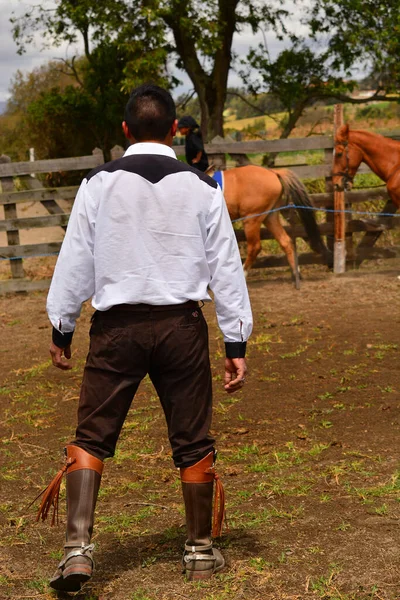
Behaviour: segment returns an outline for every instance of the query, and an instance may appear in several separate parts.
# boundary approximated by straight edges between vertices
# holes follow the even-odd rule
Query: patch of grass
[[[14,320],[13,320],[9,322],[7,322],[7,326],[11,326],[10,327],[17,325],[21,323],[21,320],[17,319],[16,319]]]
[[[42,374],[47,368],[51,366],[51,361],[50,359],[46,361],[33,366],[27,369],[19,369],[13,372],[21,379],[17,379],[17,383],[20,382],[25,382],[38,376]]]
[[[254,569],[258,572],[261,572],[266,569],[271,567],[272,565],[264,559],[261,557],[254,557],[249,560],[249,566]]]
[[[98,529],[105,532],[116,533],[120,535],[128,534],[135,530],[135,526],[155,513],[156,508],[152,506],[147,506],[140,509],[137,513],[133,514],[122,513],[115,515],[99,516],[97,520],[98,522]]]
[[[27,587],[38,592],[44,595],[45,593],[48,589],[48,583],[47,579],[42,578],[34,580],[31,580],[27,582]]]
[[[285,469],[280,476],[275,476],[269,475],[266,481],[261,481],[257,486],[256,490],[258,494],[268,498],[274,496],[307,496],[315,481],[315,479],[298,468],[293,472]]]
[[[400,497],[400,471],[396,471],[390,478],[389,480],[384,483],[368,488],[360,488],[352,487],[348,490],[358,496],[363,503],[370,503],[371,499],[385,497],[397,499]]]
[[[313,445],[313,446],[309,451],[308,449],[308,454],[313,457],[319,457],[321,453],[329,448],[330,448],[330,444],[326,444],[318,443]]]
[[[343,531],[347,531],[351,528],[351,524],[350,523],[342,522],[336,527],[336,530]]]
[[[154,596],[149,596],[146,591],[142,588],[140,588],[136,590],[130,595],[129,596],[129,600],[154,600]]]
[[[256,443],[251,445],[245,445],[237,450],[237,451],[232,457],[233,460],[241,460],[246,459],[250,456],[258,456],[259,454],[259,449]]]
[[[182,529],[177,527],[171,527],[164,530],[161,535],[160,542],[161,544],[178,539],[182,537]]]
[[[326,503],[331,501],[332,497],[328,494],[322,494],[320,497],[320,502],[322,503]]]
[[[250,528],[262,527],[268,524],[274,519],[284,519],[292,522],[297,518],[302,515],[304,511],[304,507],[301,505],[296,507],[292,506],[289,511],[273,507],[255,512],[249,512],[239,513],[235,512],[230,515],[230,521],[233,527]]]
[[[325,393],[318,395],[318,397],[320,400],[324,400],[333,398],[333,394],[329,392],[325,392]]]
[[[281,354],[280,357],[282,359],[287,359],[294,358],[305,352],[308,348],[309,347],[301,345],[299,348],[292,352]]]
[[[329,571],[327,575],[321,575],[319,578],[310,580],[310,589],[318,595],[325,600],[342,600],[343,597],[335,590],[333,588],[333,582],[336,577],[341,571],[340,567],[337,564],[333,563],[329,566]]]
[[[324,554],[324,552],[320,547],[316,546],[312,546],[308,548],[307,547],[307,551],[311,554]]]
[[[327,420],[322,420],[320,423],[320,427],[324,429],[329,429],[329,428],[333,427],[333,423],[331,421]]]
[[[388,508],[386,504],[384,503],[382,506],[378,507],[375,508],[375,513],[382,516],[388,514]]]
[[[247,500],[251,498],[253,494],[253,492],[249,490],[239,490],[237,493],[238,498],[243,500]]]

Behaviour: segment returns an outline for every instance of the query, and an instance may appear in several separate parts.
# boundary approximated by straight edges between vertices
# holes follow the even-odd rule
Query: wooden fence
[[[27,162],[11,162],[7,156],[0,156],[0,204],[4,209],[4,219],[0,221],[0,232],[6,232],[7,246],[0,247],[0,260],[9,259],[12,278],[0,282],[0,293],[40,290],[47,289],[49,285],[49,280],[33,281],[26,278],[23,263],[26,258],[58,253],[62,242],[58,242],[27,244],[20,244],[20,234],[21,230],[51,227],[62,227],[65,231],[70,213],[65,211],[60,205],[60,201],[70,200],[71,206],[77,192],[78,186],[57,188],[43,187],[39,180],[29,175],[33,174],[54,173],[80,170],[87,171],[104,163],[103,151],[96,149],[88,156]],[[24,206],[33,202],[40,202],[49,214],[45,216],[33,217],[22,217],[18,215],[17,206]]]
[[[12,163],[5,157],[0,157],[0,180],[1,186],[0,203],[4,208],[4,219],[0,221],[0,231],[6,232],[7,245],[0,248],[0,259],[9,259],[12,279],[0,281],[0,293],[46,289],[49,284],[49,280],[31,281],[25,277],[23,262],[27,258],[58,253],[62,242],[20,244],[20,230],[60,226],[65,230],[70,215],[60,206],[59,201],[69,201],[71,206],[78,187],[51,188],[42,186],[36,178],[26,177],[33,173],[37,174],[61,171],[88,170],[102,164],[104,160],[101,150],[95,149],[90,156],[31,162]],[[315,207],[334,210],[334,196],[331,178],[333,154],[333,138],[328,136],[315,136],[309,138],[246,142],[232,142],[220,139],[205,147],[212,161],[224,168],[227,154],[239,165],[251,163],[251,154],[324,150],[324,163],[315,165],[290,165],[290,169],[303,179],[324,178],[325,193],[310,194]],[[353,264],[359,264],[365,259],[388,258],[400,256],[400,247],[377,248],[373,245],[382,232],[400,225],[399,219],[386,217],[377,219],[355,218],[351,215],[346,215],[345,241],[348,261]],[[349,209],[367,200],[386,199],[386,205],[383,212],[394,214],[395,208],[388,198],[385,187],[345,193],[345,206]],[[38,217],[18,217],[17,205],[39,201],[49,214]],[[326,212],[326,221],[320,224],[321,233],[327,237],[328,244],[333,248],[334,232],[334,212]],[[259,258],[254,268],[286,266],[286,257],[273,255]],[[321,264],[321,258],[314,253],[299,254],[299,264]],[[27,180],[31,189],[19,191],[15,189],[15,176]],[[293,237],[302,237],[306,234],[301,225],[286,228]],[[352,235],[357,232],[365,232],[363,240],[356,248]],[[112,153],[113,158],[120,156],[124,149],[116,147]],[[269,232],[262,228],[262,239],[271,239]],[[237,230],[238,241],[244,241],[244,231]],[[363,164],[358,173],[370,172]]]

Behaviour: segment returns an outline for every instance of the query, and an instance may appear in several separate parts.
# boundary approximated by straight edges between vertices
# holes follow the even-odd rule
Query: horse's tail
[[[325,264],[331,269],[333,265],[333,257],[332,252],[328,249],[323,241],[316,221],[312,203],[308,193],[305,187],[298,177],[293,172],[288,169],[278,169],[280,170],[271,169],[278,177],[282,185],[283,193],[287,203],[291,201],[296,208],[298,214],[305,229],[309,244],[313,251],[323,256]]]

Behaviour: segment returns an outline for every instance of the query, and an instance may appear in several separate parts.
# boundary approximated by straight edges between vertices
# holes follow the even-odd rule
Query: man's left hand
[[[72,366],[66,359],[71,359],[71,346],[70,344],[64,348],[57,347],[52,341],[50,347],[50,352],[52,360],[53,365],[58,368],[62,370],[68,370],[72,368]]]

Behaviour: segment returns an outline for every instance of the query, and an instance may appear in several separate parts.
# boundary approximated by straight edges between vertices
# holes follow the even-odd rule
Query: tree
[[[278,32],[283,28],[282,19],[288,13],[263,0],[160,0],[158,13],[172,33],[174,41],[174,49],[177,56],[177,66],[185,70],[192,82],[200,104],[202,128],[204,138],[223,135],[223,113],[227,92],[228,75],[235,57],[232,52],[233,35],[242,31],[245,26],[250,26],[254,34],[261,25],[272,28]]]
[[[277,9],[271,2],[267,3],[263,0],[107,0],[95,3],[91,0],[55,0],[54,9],[44,4],[33,7],[22,18],[14,20],[14,35],[21,53],[27,43],[33,42],[33,32],[42,31],[48,44],[58,44],[62,41],[75,42],[80,36],[83,40],[86,57],[90,65],[92,60],[91,46],[99,46],[112,41],[124,46],[128,55],[133,49],[141,51],[141,62],[148,65],[149,60],[152,73],[157,72],[161,82],[174,84],[166,66],[172,59],[178,68],[186,71],[192,82],[200,103],[202,127],[205,138],[223,134],[223,114],[229,70],[235,57],[232,52],[233,35],[243,30],[247,24],[255,33],[259,26],[271,27],[279,33],[283,28],[282,19],[287,13],[279,8],[279,0]],[[137,82],[137,51],[132,60],[127,59],[123,87],[128,88]]]
[[[298,120],[303,114],[306,107],[319,100],[323,100],[343,95],[354,88],[355,82],[351,80],[345,81],[332,71],[330,51],[314,52],[302,41],[294,44],[291,48],[283,50],[275,60],[271,59],[267,49],[263,44],[256,49],[251,49],[247,58],[247,64],[251,65],[253,71],[246,70],[241,72],[242,79],[255,96],[261,92],[267,92],[279,100],[287,114],[280,137],[287,138],[295,127]]]
[[[250,65],[254,71],[251,76],[248,69],[242,72],[242,77],[249,90],[255,94],[261,91],[270,93],[282,102],[287,113],[281,134],[282,138],[288,137],[306,108],[318,101],[333,100],[355,104],[360,104],[383,99],[397,103],[400,86],[400,6],[397,0],[318,0],[314,0],[308,6],[301,22],[308,27],[309,35],[307,42],[294,34],[290,36],[292,44],[272,60],[265,44],[249,51],[246,66]],[[357,69],[372,72],[376,85],[374,94],[370,97],[358,98],[349,95],[357,85],[355,78]]]
[[[361,68],[372,72],[378,76],[377,92],[386,95],[391,92],[398,92],[400,84],[400,7],[398,0],[344,0],[314,0],[307,18],[314,39],[323,36],[331,53],[335,58],[334,67],[343,71],[348,71],[356,64]]]
[[[11,96],[7,103],[7,113],[14,114],[18,113],[22,116],[27,110],[30,103],[41,94],[55,88],[63,90],[70,85],[78,85],[75,80],[71,75],[64,73],[58,61],[49,61],[49,62],[34,69],[30,72],[25,74],[18,70],[12,79],[11,84],[9,89]]]
[[[38,131],[44,126],[49,138],[47,146],[41,144],[43,151],[47,148],[49,155],[63,156],[69,147],[68,155],[79,154],[78,148],[85,146],[88,152],[96,145],[100,146],[108,158],[111,147],[117,143],[124,144],[121,129],[122,112],[129,95],[129,86],[137,85],[150,79],[163,85],[170,85],[173,80],[168,74],[166,64],[169,46],[162,37],[163,27],[152,22],[147,11],[136,2],[128,3],[121,0],[110,0],[95,3],[90,0],[58,0],[54,3],[32,6],[23,17],[13,20],[14,27],[13,32],[20,53],[25,52],[27,44],[32,43],[34,33],[41,31],[45,44],[58,45],[62,42],[73,43],[82,39],[84,52],[82,57],[73,57],[60,63],[58,69],[74,82],[68,89],[55,86],[41,94],[39,102],[33,103],[28,112],[31,129]],[[61,143],[59,132],[54,129],[58,124],[68,140],[77,140],[73,146]],[[74,117],[69,118],[67,108]]]
[[[33,102],[39,101],[52,91],[56,90],[62,95],[68,86],[78,86],[74,79],[61,71],[58,61],[49,61],[46,65],[33,69],[29,74],[24,74],[20,71],[16,72],[10,86],[11,97],[7,104],[7,108],[5,114],[1,116],[0,130],[1,144],[0,153],[3,152],[11,156],[13,160],[26,160],[29,147],[35,146],[37,158],[50,156],[46,153],[48,142],[45,138],[43,126],[47,129],[48,122],[56,127],[55,123],[48,119],[43,123],[36,123],[32,121],[29,110]],[[56,128],[48,141],[56,139],[58,133]],[[60,156],[58,153],[53,155],[54,157]],[[75,125],[74,129],[75,133],[77,129]]]

